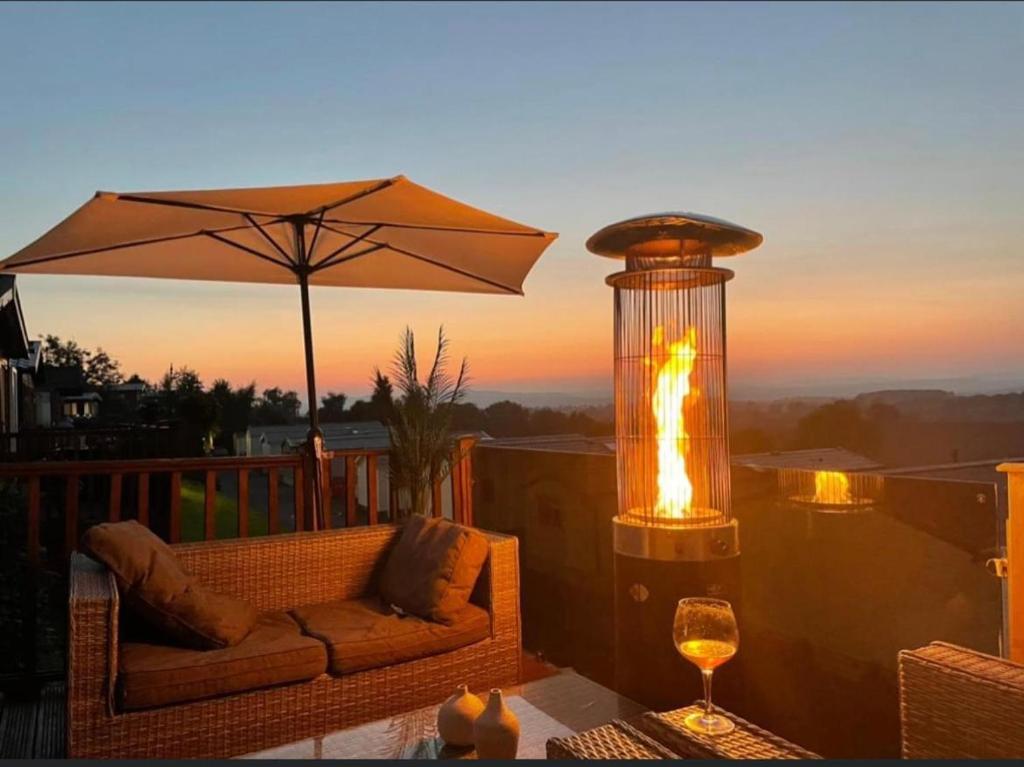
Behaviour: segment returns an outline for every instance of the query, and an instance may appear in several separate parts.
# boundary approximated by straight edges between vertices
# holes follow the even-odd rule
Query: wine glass
[[[678,652],[701,670],[704,690],[704,711],[689,714],[684,721],[685,726],[693,732],[708,735],[717,735],[731,732],[734,728],[734,723],[727,718],[715,713],[711,699],[712,676],[715,669],[732,658],[738,648],[739,638],[737,624],[731,605],[728,601],[706,598],[688,598],[679,600],[673,626],[673,639]]]

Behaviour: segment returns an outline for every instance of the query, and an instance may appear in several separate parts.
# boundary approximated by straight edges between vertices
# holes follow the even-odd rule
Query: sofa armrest
[[[902,754],[904,758],[957,759],[999,759],[1024,757],[1024,728],[1019,727],[1024,718],[1024,665],[945,643],[935,642],[925,647],[899,653],[899,675]]]
[[[515,662],[521,666],[521,625],[518,539],[516,537],[482,531],[486,534],[490,545],[489,559],[487,565],[487,583],[481,584],[487,588],[491,620],[492,638],[516,645]],[[521,668],[517,673],[517,678],[521,678]]]
[[[117,669],[119,600],[117,588],[113,576],[105,567],[86,556],[76,552],[71,557],[69,585],[68,692],[69,713],[73,724],[77,715],[82,719],[94,716],[99,705],[108,713],[113,713],[113,693]]]

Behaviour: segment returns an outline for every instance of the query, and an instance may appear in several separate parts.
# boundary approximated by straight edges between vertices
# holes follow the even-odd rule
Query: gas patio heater
[[[671,631],[676,603],[683,597],[704,596],[738,599],[738,523],[732,519],[726,393],[725,284],[734,273],[712,265],[712,257],[737,255],[757,247],[763,239],[761,234],[715,218],[687,213],[667,213],[629,219],[600,229],[586,243],[594,254],[625,260],[625,269],[605,279],[614,290],[614,368],[618,495],[618,514],[613,521],[616,622],[616,675],[619,691],[658,709],[690,702],[694,678],[672,646]]]

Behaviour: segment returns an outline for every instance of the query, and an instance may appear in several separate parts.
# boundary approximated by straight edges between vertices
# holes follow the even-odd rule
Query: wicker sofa
[[[519,603],[518,547],[516,538],[488,533],[489,555],[471,601],[490,612],[490,637],[462,648],[403,663],[337,676],[326,673],[308,681],[140,711],[120,711],[115,703],[119,654],[119,599],[113,576],[102,566],[80,553],[72,556],[69,604],[68,756],[74,758],[217,758],[240,755],[362,723],[443,700],[460,683],[481,689],[518,683],[521,673],[521,629]],[[209,588],[248,600],[263,613],[364,596],[372,590],[376,574],[399,529],[389,525],[328,532],[287,534],[263,538],[176,545],[173,550],[185,568]]]
[[[943,642],[934,642],[924,647],[900,652],[899,658],[899,677],[902,756],[909,759],[1018,759],[1024,756],[1024,665]]]

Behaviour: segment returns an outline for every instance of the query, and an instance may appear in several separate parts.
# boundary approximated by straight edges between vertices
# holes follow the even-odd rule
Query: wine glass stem
[[[702,670],[703,688],[704,690],[705,718],[710,718],[713,716],[712,693],[712,682],[713,670]]]

